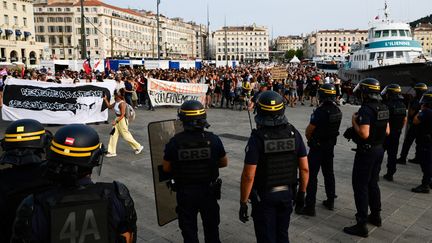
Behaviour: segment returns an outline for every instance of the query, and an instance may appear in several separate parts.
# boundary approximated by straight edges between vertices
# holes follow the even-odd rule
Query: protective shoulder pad
[[[34,195],[30,195],[26,197],[18,208],[16,214],[11,241],[12,243],[27,242],[31,242],[32,236],[32,219],[34,208]]]
[[[131,230],[135,236],[136,234],[137,228],[136,224],[137,218],[136,211],[134,206],[134,202],[131,196],[130,195],[128,188],[123,184],[117,181],[113,182],[115,188],[116,194],[124,206],[125,207],[127,227]],[[133,238],[136,239],[136,237]]]

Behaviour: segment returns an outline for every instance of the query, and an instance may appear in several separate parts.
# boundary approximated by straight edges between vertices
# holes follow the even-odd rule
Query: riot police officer
[[[228,162],[224,147],[219,137],[210,132],[204,131],[209,125],[206,120],[206,112],[202,104],[198,101],[185,101],[179,109],[178,116],[183,123],[184,131],[177,134],[166,144],[164,153],[163,170],[167,173],[171,173],[175,182],[175,186],[177,201],[177,210],[179,224],[185,243],[198,243],[197,224],[197,214],[200,213],[203,223],[205,242],[220,242],[219,235],[219,225],[220,221],[219,206],[217,200],[220,199],[221,187],[221,181],[219,178],[219,168],[227,166]]]
[[[12,226],[15,216],[16,209],[24,198],[30,194],[47,189],[53,184],[42,176],[47,166],[44,160],[45,150],[50,141],[51,136],[38,121],[29,119],[22,119],[11,123],[6,129],[5,136],[1,142],[3,153],[0,158],[0,163],[13,166],[6,169],[0,170],[0,242],[9,242],[12,232]]]
[[[96,131],[87,125],[69,125],[59,129],[56,133],[47,152],[47,159],[48,163],[47,176],[58,183],[59,187],[43,192],[28,196],[21,204],[17,212],[14,227],[12,242],[112,242],[136,242],[136,214],[133,201],[126,186],[118,182],[108,183],[93,183],[91,179],[92,169],[102,164],[103,155],[105,151]]]
[[[387,136],[384,144],[384,148],[387,152],[387,173],[382,177],[389,181],[393,181],[393,176],[396,171],[397,155],[399,144],[400,137],[402,129],[407,122],[406,113],[406,107],[403,101],[403,98],[401,94],[401,87],[397,84],[391,84],[387,85],[381,93],[383,99],[383,103],[389,108],[390,116],[389,122],[390,128],[390,132],[389,136]]]
[[[414,117],[413,122],[414,125],[418,126],[416,136],[416,148],[418,159],[420,163],[423,174],[422,183],[417,187],[412,189],[413,192],[420,193],[429,193],[430,190],[429,187],[432,188],[432,126],[432,91],[427,91],[429,92],[424,93],[420,101],[421,107],[421,111]]]
[[[317,178],[321,166],[324,179],[325,188],[327,199],[323,201],[323,205],[330,210],[334,210],[335,188],[335,181],[333,168],[334,148],[336,144],[342,117],[342,113],[336,103],[336,90],[334,85],[330,84],[323,84],[318,91],[318,96],[320,105],[312,114],[309,125],[306,129],[306,136],[310,148],[308,156],[309,170],[309,180],[305,202],[305,207],[296,213],[312,216],[315,216],[315,207],[317,187]]]
[[[361,107],[358,112],[353,114],[352,119],[352,125],[357,137],[357,147],[354,162],[352,180],[355,203],[357,211],[356,216],[357,224],[350,227],[345,227],[344,232],[354,235],[364,237],[368,236],[367,222],[379,227],[382,225],[380,216],[381,206],[380,191],[378,183],[380,169],[384,154],[383,144],[386,136],[391,131],[388,124],[389,116],[389,111],[386,105],[380,103],[380,84],[377,79],[368,78],[359,82],[354,90],[354,94],[362,103]],[[370,209],[371,213],[368,217],[368,205]]]
[[[417,83],[414,87],[415,92],[415,96],[410,102],[408,106],[408,125],[407,125],[403,144],[399,159],[397,161],[398,164],[406,164],[406,160],[411,146],[415,139],[416,135],[416,130],[415,132],[416,127],[413,123],[414,117],[419,113],[420,107],[419,101],[424,93],[428,90],[427,84],[422,83]],[[416,156],[414,159],[409,160],[410,162],[415,163],[417,162]]]
[[[257,129],[253,130],[245,150],[245,162],[241,179],[241,192],[239,218],[242,222],[248,221],[248,208],[247,203],[250,198],[252,205],[252,216],[254,223],[256,239],[258,243],[264,243],[289,242],[288,231],[294,193],[291,185],[297,184],[297,174],[300,169],[300,181],[299,192],[296,198],[296,203],[303,205],[306,188],[308,181],[308,166],[306,149],[300,134],[288,121],[285,115],[285,107],[282,96],[273,91],[265,91],[259,97],[257,103],[257,114],[255,118]]]

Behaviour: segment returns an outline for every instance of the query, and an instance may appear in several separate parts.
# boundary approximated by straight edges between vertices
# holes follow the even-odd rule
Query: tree
[[[297,50],[296,50],[295,54],[299,59],[303,59],[304,55],[304,54],[303,50],[299,49]]]
[[[285,59],[289,59],[293,58],[296,53],[296,51],[291,49],[287,51],[286,51],[285,55]]]

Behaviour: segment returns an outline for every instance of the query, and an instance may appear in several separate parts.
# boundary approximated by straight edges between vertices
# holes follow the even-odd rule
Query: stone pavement
[[[421,171],[418,165],[411,164],[399,166],[398,171],[395,175],[395,181],[391,183],[381,179],[380,184],[382,196],[382,209],[383,225],[380,229],[369,225],[370,236],[364,239],[347,235],[342,232],[343,227],[355,223],[355,208],[351,183],[351,177],[354,153],[350,150],[354,146],[341,136],[336,147],[334,167],[336,179],[336,190],[338,197],[335,203],[335,211],[328,211],[321,206],[321,201],[325,199],[323,180],[321,174],[318,179],[317,210],[317,217],[309,217],[292,214],[289,232],[291,242],[432,242],[432,194],[414,194],[409,190],[420,183]],[[149,122],[176,118],[176,108],[159,108],[152,112],[142,109],[137,110],[137,119],[131,124],[130,128],[135,138],[144,145],[145,149],[141,155],[135,155],[128,145],[121,139],[118,145],[117,158],[105,158],[101,177],[95,179],[101,181],[119,180],[128,186],[134,199],[138,216],[138,242],[182,242],[181,232],[179,231],[177,222],[173,222],[163,227],[158,226],[156,217],[152,173],[149,150],[147,126]],[[222,137],[222,140],[228,153],[229,166],[221,170],[221,177],[223,181],[222,198],[219,202],[221,210],[220,234],[222,242],[255,242],[253,224],[251,220],[245,224],[241,223],[238,219],[240,177],[243,165],[245,141]],[[249,136],[250,128],[247,112],[216,109],[210,109],[208,113],[208,120],[211,125],[210,130],[217,134],[232,134],[242,136]],[[290,122],[303,134],[308,123],[312,108],[307,106],[300,106],[294,109],[288,107],[286,113]],[[341,108],[344,114],[344,119],[341,128],[341,134],[350,125],[351,115],[358,107],[346,106]],[[100,134],[102,140],[106,145],[109,139],[110,125],[103,124],[93,126]],[[7,123],[0,121],[0,131],[3,135]],[[203,242],[203,232],[200,225],[199,230],[201,242]],[[47,127],[54,133],[59,127]],[[385,162],[381,167],[385,171]]]

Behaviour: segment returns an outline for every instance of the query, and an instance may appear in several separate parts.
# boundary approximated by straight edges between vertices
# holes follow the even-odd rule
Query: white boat
[[[384,17],[382,20],[378,19],[370,23],[370,27],[368,33],[368,43],[356,43],[352,45],[349,59],[339,71],[339,75],[342,80],[351,80],[355,83],[367,77],[375,78],[380,81],[382,87],[391,83],[396,83],[404,87],[409,87],[418,82],[423,82],[432,85],[432,63],[427,61],[422,52],[422,47],[420,43],[413,39],[411,29],[408,23],[396,22],[389,19],[387,3],[384,10]]]

